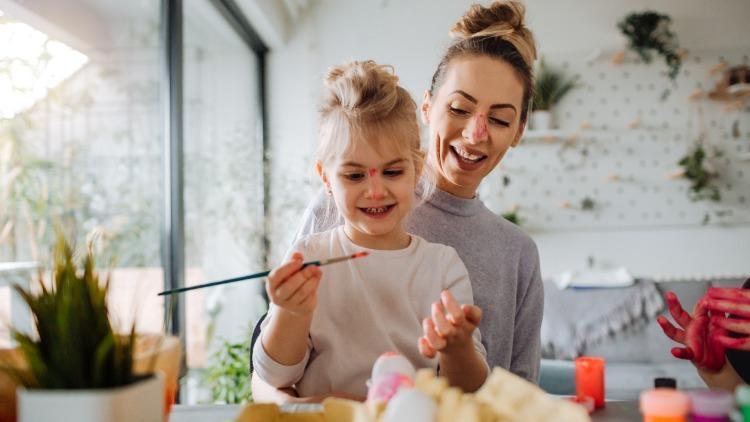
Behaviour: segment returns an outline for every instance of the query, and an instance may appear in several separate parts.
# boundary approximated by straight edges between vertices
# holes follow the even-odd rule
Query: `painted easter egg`
[[[403,421],[418,422],[432,422],[436,419],[437,411],[437,405],[433,400],[419,390],[411,388],[401,388],[398,392],[390,401],[385,411],[383,419],[384,422],[399,422]]]
[[[407,358],[400,354],[392,352],[388,352],[382,354],[376,361],[373,367],[371,375],[371,380],[376,380],[380,375],[390,373],[398,373],[414,379],[416,372],[415,368]]]
[[[371,381],[372,383],[368,391],[367,402],[383,402],[387,403],[399,391],[404,388],[410,388],[414,386],[414,383],[412,379],[402,374],[392,372],[380,375],[375,379]]]

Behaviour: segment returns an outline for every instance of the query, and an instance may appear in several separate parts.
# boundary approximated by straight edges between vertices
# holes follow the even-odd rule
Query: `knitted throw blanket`
[[[600,342],[627,332],[641,329],[650,322],[663,310],[665,305],[660,291],[652,281],[637,280],[632,286],[621,288],[609,288],[578,290],[569,289],[559,290],[551,283],[545,283],[545,300],[544,317],[541,331],[542,357],[554,359],[573,359],[583,354],[587,348]]]

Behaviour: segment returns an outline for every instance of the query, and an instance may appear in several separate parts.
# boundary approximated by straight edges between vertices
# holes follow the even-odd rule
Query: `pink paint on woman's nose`
[[[475,117],[474,126],[474,130],[472,135],[474,140],[483,140],[487,138],[488,134],[487,116],[483,114],[479,114]]]
[[[374,177],[377,173],[377,169],[375,168],[371,168],[368,170],[368,174],[370,177]]]

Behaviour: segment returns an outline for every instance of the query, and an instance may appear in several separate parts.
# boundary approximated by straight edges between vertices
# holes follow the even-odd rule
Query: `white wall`
[[[369,58],[394,65],[403,84],[417,100],[421,99],[443,50],[449,41],[447,30],[472,2],[451,0],[379,1],[327,0],[316,2],[291,31],[286,46],[274,49],[269,58],[268,87],[273,174],[274,218],[274,255],[277,259],[288,245],[304,204],[319,183],[311,174],[311,155],[315,147],[316,104],[322,85],[321,80],[327,69],[346,60]],[[646,226],[581,225],[559,230],[542,224],[532,225],[532,234],[540,248],[543,274],[548,275],[585,264],[588,256],[594,256],[597,261],[626,266],[639,276],[670,276],[750,273],[750,227],[744,217],[718,225],[701,226],[699,220],[671,221],[663,220]],[[625,45],[615,23],[629,12],[649,8],[671,15],[681,46],[697,54],[712,54],[716,51],[734,52],[740,58],[750,50],[750,2],[743,0],[712,2],[709,9],[705,1],[567,1],[535,0],[526,2],[528,22],[535,33],[541,53],[558,61],[568,58],[573,67],[595,49],[604,50],[601,66],[606,66],[608,55]],[[508,202],[522,202],[522,198],[503,198],[489,179],[481,193],[493,210],[501,212]],[[684,107],[682,117],[672,122],[675,127],[690,119],[690,106],[674,94],[669,109]],[[654,72],[643,82],[667,86],[657,62],[642,72]],[[634,96],[633,108],[659,105],[653,98]],[[507,157],[503,164],[510,168],[521,163],[533,164],[525,158]],[[749,132],[731,146],[750,150]],[[689,207],[695,215],[706,205],[686,202],[671,207]],[[514,174],[513,186],[524,185],[533,192],[523,174]],[[746,189],[750,171],[745,164],[732,163],[745,168],[739,189]],[[629,160],[636,163],[650,153],[639,149]],[[660,164],[671,166],[683,151],[676,147],[672,153],[676,159]],[[576,105],[569,101],[562,109],[575,115]],[[680,92],[693,89],[693,85],[681,82]],[[747,112],[739,116],[747,130]],[[632,215],[641,211],[626,208],[621,211]]]

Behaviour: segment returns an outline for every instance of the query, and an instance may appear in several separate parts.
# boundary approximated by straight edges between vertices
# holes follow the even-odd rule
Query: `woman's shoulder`
[[[537,247],[535,242],[530,235],[523,230],[517,225],[509,221],[505,218],[492,212],[492,211],[486,208],[482,215],[482,222],[479,228],[483,232],[494,234],[498,240],[506,244],[514,245],[523,252],[537,251]]]

